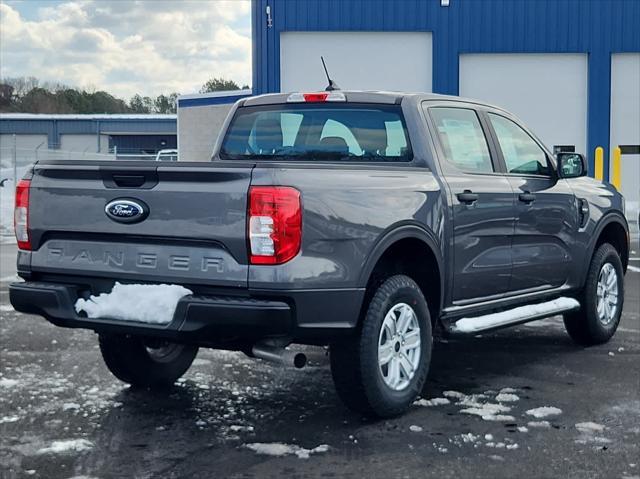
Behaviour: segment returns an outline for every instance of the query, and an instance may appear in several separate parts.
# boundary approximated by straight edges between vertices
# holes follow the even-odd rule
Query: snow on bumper
[[[123,284],[116,282],[111,292],[93,296],[88,299],[79,298],[74,305],[77,313],[84,311],[90,319],[107,318],[155,324],[169,324],[172,320],[179,300],[184,296],[191,295],[192,291],[179,285],[159,284]]]

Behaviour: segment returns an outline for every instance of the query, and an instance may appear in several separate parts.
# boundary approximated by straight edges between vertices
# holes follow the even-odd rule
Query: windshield
[[[358,104],[298,103],[294,104],[242,107],[237,110],[224,139],[220,153],[222,159],[250,159],[355,161],[412,161],[411,151],[400,105]]]

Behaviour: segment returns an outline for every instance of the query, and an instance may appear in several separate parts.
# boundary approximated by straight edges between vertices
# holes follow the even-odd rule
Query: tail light
[[[301,244],[302,220],[300,192],[293,187],[269,186],[252,186],[249,191],[248,232],[251,264],[282,264],[296,256],[300,249]]]
[[[18,248],[24,250],[31,250],[31,244],[29,234],[28,224],[29,212],[29,198],[30,180],[20,180],[16,187],[14,218],[14,230],[18,245]]]

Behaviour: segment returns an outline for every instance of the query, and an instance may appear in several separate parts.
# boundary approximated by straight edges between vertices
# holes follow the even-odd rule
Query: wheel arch
[[[605,242],[610,243],[617,250],[620,255],[624,273],[628,267],[630,243],[629,245],[629,233],[627,221],[619,212],[611,212],[602,218],[594,231],[593,238],[588,250],[588,257],[590,261],[598,247]],[[582,284],[586,279],[586,268],[582,275]]]
[[[382,236],[370,253],[360,276],[359,285],[367,289],[362,309],[367,306],[369,290],[376,280],[377,273],[388,264],[388,262],[397,258],[398,262],[392,261],[399,269],[390,268],[387,274],[401,273],[409,275],[420,287],[428,302],[433,324],[439,318],[444,298],[444,284],[445,274],[443,260],[438,241],[431,232],[420,226],[413,224],[404,224],[396,227]],[[411,255],[417,253],[425,263],[425,267],[432,273],[424,276],[420,274],[420,263],[409,262]],[[432,283],[434,276],[437,280],[437,291],[433,292]],[[414,265],[407,271],[401,269],[407,265]],[[435,267],[436,271],[431,270]]]

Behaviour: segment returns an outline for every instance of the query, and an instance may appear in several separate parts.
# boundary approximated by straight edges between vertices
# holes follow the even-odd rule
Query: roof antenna
[[[325,89],[325,91],[329,91],[340,90],[339,86],[330,78],[323,56],[321,56],[321,59],[326,76],[328,81],[328,85]]]

